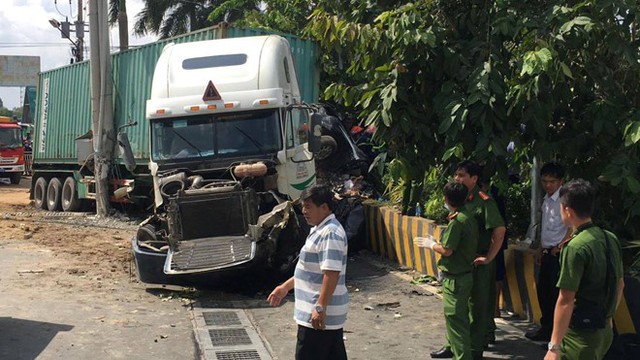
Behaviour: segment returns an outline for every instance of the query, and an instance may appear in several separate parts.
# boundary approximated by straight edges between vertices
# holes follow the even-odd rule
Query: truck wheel
[[[36,209],[46,209],[46,192],[48,184],[46,179],[40,176],[36,181],[34,188],[34,201]]]
[[[324,134],[321,138],[321,143],[320,150],[314,156],[319,160],[325,160],[334,153],[337,148],[337,144],[336,140],[332,137]]]
[[[68,212],[74,212],[79,210],[81,206],[81,201],[78,197],[76,186],[76,180],[72,177],[67,177],[62,187],[61,200],[61,204],[63,211]]]
[[[21,179],[21,173],[12,173],[10,176],[10,180],[12,184],[19,184]]]
[[[151,224],[145,224],[145,225],[138,228],[136,237],[138,241],[138,242],[149,241],[157,241],[157,237],[156,235],[155,228],[156,227]]]
[[[47,188],[46,199],[47,209],[50,211],[59,211],[61,208],[61,200],[62,184],[59,179],[54,177],[50,180]]]

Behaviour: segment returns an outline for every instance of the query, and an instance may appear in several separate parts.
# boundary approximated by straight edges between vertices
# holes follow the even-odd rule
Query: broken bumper
[[[138,279],[143,283],[156,284],[193,285],[210,282],[219,279],[223,279],[231,274],[237,274],[239,270],[247,269],[253,266],[260,248],[255,241],[249,241],[241,237],[221,237],[218,242],[204,241],[190,241],[178,251],[165,253],[154,252],[140,247],[134,235],[131,242]]]

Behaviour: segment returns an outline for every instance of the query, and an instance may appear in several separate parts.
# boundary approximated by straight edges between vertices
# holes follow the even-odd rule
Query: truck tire
[[[21,179],[21,173],[12,173],[10,176],[10,180],[12,184],[19,184]]]
[[[337,148],[337,142],[332,136],[324,135],[321,138],[321,143],[320,150],[314,156],[319,160],[324,160],[331,156],[335,152]]]
[[[54,177],[50,180],[47,188],[46,199],[47,209],[50,211],[57,211],[61,210],[61,202],[62,184],[59,179]]]
[[[61,206],[63,211],[68,212],[75,212],[79,210],[81,206],[82,202],[78,197],[76,183],[75,179],[72,177],[67,177],[64,182],[62,186],[61,199]]]
[[[36,181],[34,187],[34,201],[36,209],[46,209],[47,207],[46,195],[47,189],[48,184],[46,179],[40,176]]]

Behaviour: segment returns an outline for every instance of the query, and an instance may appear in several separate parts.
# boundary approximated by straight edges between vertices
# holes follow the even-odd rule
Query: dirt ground
[[[56,256],[65,258],[68,265],[67,272],[69,276],[83,275],[105,279],[121,279],[130,277],[131,265],[130,237],[135,233],[136,221],[125,218],[98,219],[94,214],[78,213],[53,213],[42,210],[36,210],[29,199],[29,190],[30,178],[24,178],[19,185],[0,184],[0,234],[16,240],[28,240],[36,245],[50,249]],[[47,273],[50,269],[36,269]]]
[[[36,209],[30,204],[28,191],[30,179],[24,177],[19,185],[0,183],[0,300],[0,359],[147,359],[197,359],[198,353],[193,338],[189,293],[185,291],[171,291],[161,288],[148,288],[136,280],[129,241],[135,231],[138,219],[112,218],[100,219],[91,214],[52,213]]]

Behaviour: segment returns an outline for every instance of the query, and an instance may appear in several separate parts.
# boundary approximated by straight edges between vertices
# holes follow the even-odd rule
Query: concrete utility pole
[[[84,37],[84,29],[83,12],[82,1],[78,1],[78,14],[77,21],[75,25],[76,35],[76,47],[75,49],[76,53],[75,55],[77,63],[84,60],[84,45],[83,41]]]
[[[129,46],[128,29],[128,18],[126,10],[126,0],[119,0],[118,15],[119,38],[120,46],[119,45],[120,51],[127,50]]]
[[[96,211],[99,216],[108,216],[110,208],[109,201],[110,190],[109,185],[109,176],[113,159],[115,139],[113,119],[111,67],[110,56],[109,31],[107,17],[108,10],[106,1],[90,0],[89,13],[91,27],[90,36],[90,53],[92,121],[95,168],[96,194]]]

